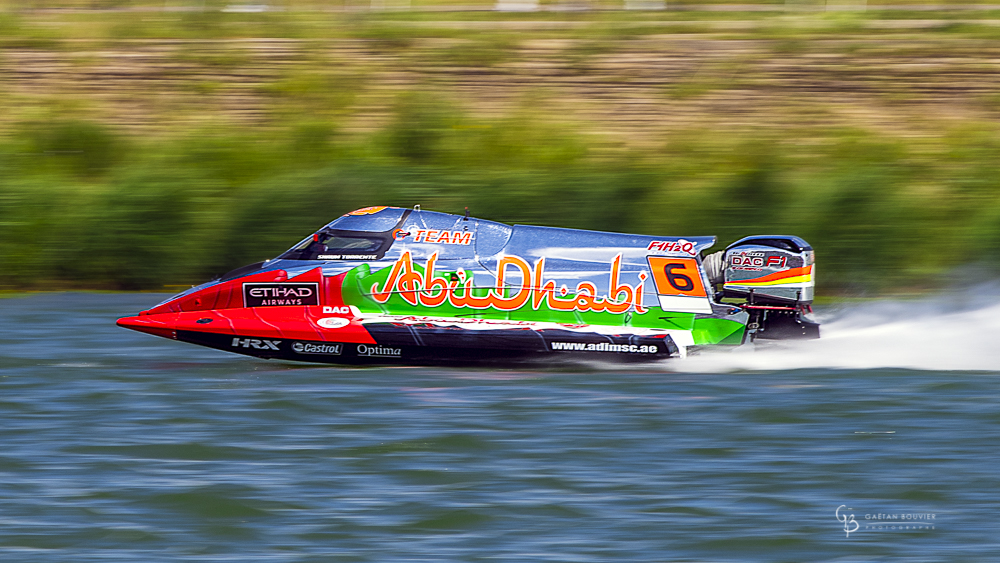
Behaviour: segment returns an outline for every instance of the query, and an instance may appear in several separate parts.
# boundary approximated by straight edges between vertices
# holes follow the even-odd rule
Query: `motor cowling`
[[[723,253],[723,296],[746,299],[749,304],[798,306],[811,304],[814,297],[815,254],[811,246],[803,239],[793,236],[782,236],[759,235],[744,238],[728,246]]]
[[[758,235],[744,238],[728,246],[717,260],[722,284],[721,297],[743,301],[742,308],[749,314],[747,336],[750,340],[807,339],[819,337],[819,325],[811,317],[811,304],[814,297],[815,254],[811,246],[799,237],[780,235]]]

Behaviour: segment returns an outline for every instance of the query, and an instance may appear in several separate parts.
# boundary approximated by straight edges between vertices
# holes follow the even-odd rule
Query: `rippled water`
[[[251,359],[118,329],[113,320],[156,303],[162,296],[145,294],[39,294],[0,302],[0,561],[881,561],[990,561],[1000,557],[997,533],[1000,512],[998,374],[989,358],[997,353],[991,317],[967,308],[965,321],[923,304],[906,320],[894,304],[837,313],[821,343],[725,355],[712,354],[646,369],[535,372],[414,368],[377,369],[304,366]],[[935,371],[872,366],[905,365],[914,358],[928,358]],[[982,342],[961,338],[961,327],[979,322]],[[879,514],[902,518],[873,520]]]

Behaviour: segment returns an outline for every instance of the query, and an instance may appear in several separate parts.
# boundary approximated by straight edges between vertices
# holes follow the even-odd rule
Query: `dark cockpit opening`
[[[282,259],[301,260],[375,260],[381,258],[393,241],[382,233],[366,233],[323,230],[310,236],[278,257]]]

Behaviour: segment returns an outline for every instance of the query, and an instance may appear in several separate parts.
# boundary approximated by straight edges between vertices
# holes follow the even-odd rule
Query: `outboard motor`
[[[746,237],[728,246],[722,255],[722,298],[746,300],[742,306],[750,315],[748,330],[751,339],[819,338],[819,324],[806,317],[812,312],[811,305],[814,297],[815,255],[811,246],[803,239],[793,236],[764,236]]]

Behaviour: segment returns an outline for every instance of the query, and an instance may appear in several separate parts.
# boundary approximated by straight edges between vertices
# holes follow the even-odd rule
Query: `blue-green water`
[[[155,304],[161,295],[46,294],[0,300],[0,561],[517,561],[1000,561],[1000,415],[996,401],[1000,372],[808,367],[809,348],[695,358],[653,369],[530,372],[418,368],[364,369],[304,366],[245,358],[119,329],[113,319]],[[812,355],[840,357],[847,333],[843,328]],[[911,358],[934,348],[934,333],[920,331]],[[900,335],[886,328],[887,354],[900,354]],[[864,352],[878,359],[877,337],[863,333]],[[841,515],[855,515],[849,537],[835,513],[842,504]],[[740,363],[795,366],[791,369],[740,369]],[[872,520],[879,513],[901,520]]]

